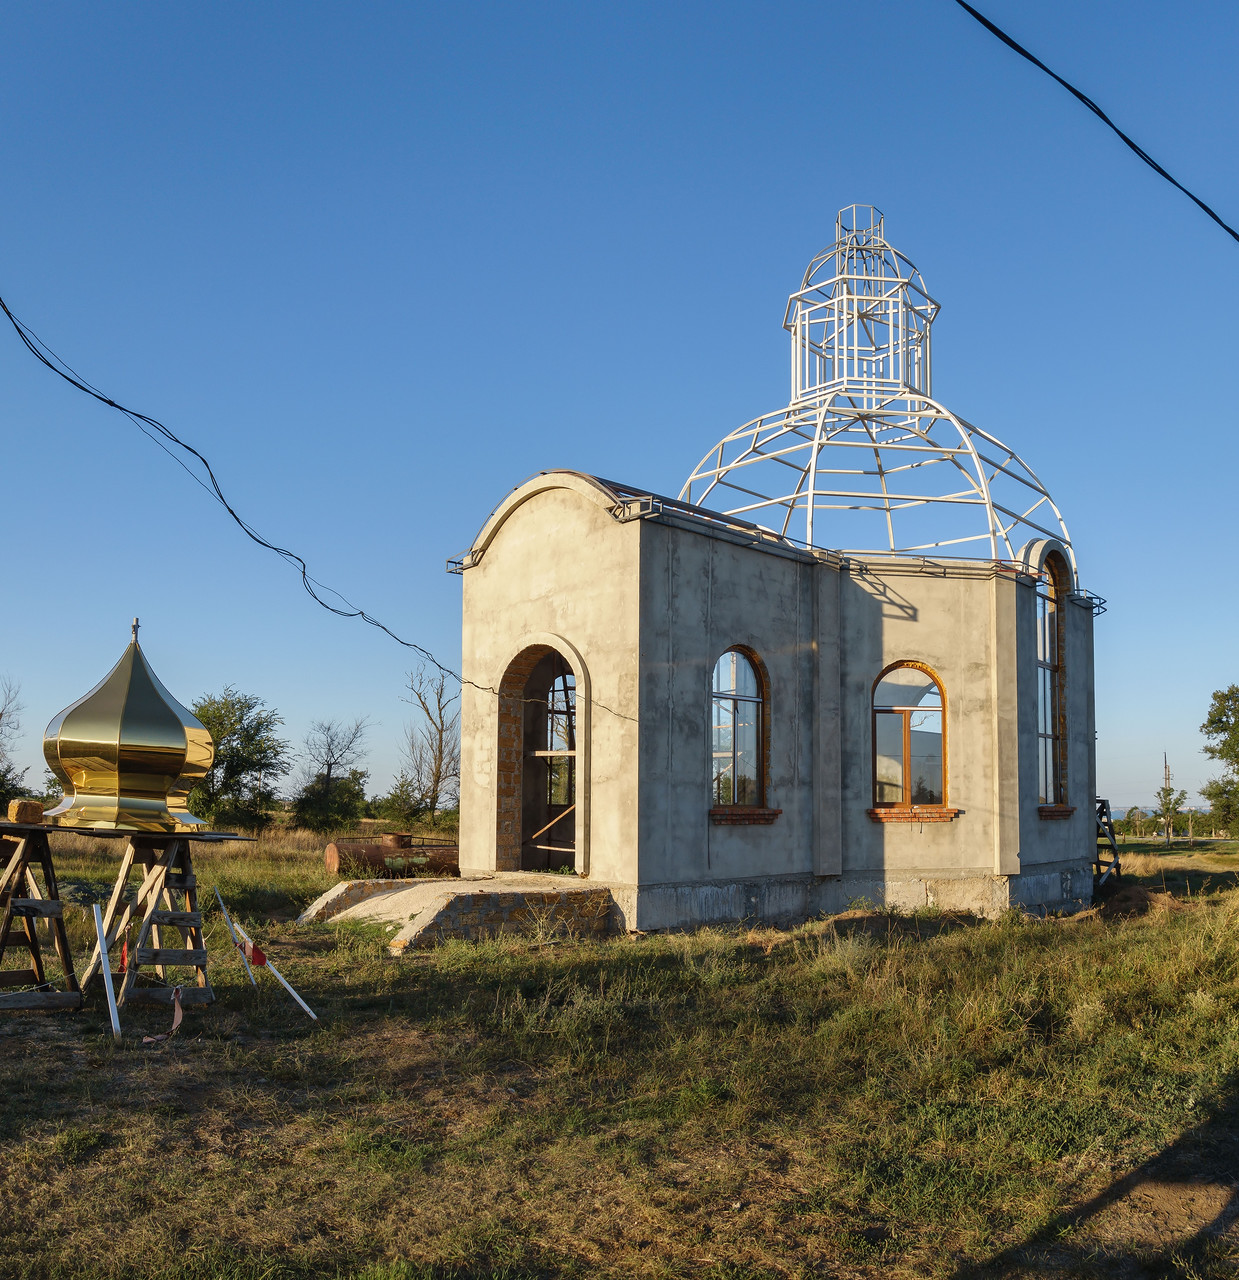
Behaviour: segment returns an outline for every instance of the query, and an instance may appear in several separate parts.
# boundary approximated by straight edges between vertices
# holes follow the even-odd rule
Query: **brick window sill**
[[[716,825],[772,825],[781,814],[783,810],[760,807],[730,805],[714,807],[709,811],[710,821]]]
[[[1040,820],[1065,820],[1071,818],[1075,811],[1075,807],[1063,805],[1043,805],[1038,807],[1038,815]]]
[[[906,823],[913,824],[950,822],[963,811],[956,808],[937,806],[926,806],[922,807],[890,807],[872,808],[866,811],[870,820],[879,823]]]

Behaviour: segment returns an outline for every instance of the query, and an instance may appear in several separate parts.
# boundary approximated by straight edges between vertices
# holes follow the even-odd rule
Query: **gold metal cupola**
[[[61,827],[158,832],[198,831],[208,825],[185,808],[189,791],[208,772],[214,757],[214,745],[207,729],[169,693],[152,671],[137,641],[138,622],[135,618],[131,642],[115,666],[94,689],[53,718],[43,735],[46,762],[65,788],[64,800],[44,814],[44,820]]]

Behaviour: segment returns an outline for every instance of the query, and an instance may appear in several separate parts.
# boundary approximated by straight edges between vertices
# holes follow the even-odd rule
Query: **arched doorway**
[[[501,684],[499,714],[499,762],[496,867],[500,870],[580,870],[577,857],[578,739],[575,673],[565,656],[548,645],[536,645],[524,650],[510,665]]]

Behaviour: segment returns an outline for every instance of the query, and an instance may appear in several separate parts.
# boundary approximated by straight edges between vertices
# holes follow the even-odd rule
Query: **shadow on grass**
[[[1205,1280],[1234,1276],[1239,1268],[1239,1241],[1223,1238],[1239,1220],[1239,1074],[1233,1074],[1203,1119],[1166,1148],[1096,1195],[1050,1220],[1042,1229],[985,1260],[963,1265],[954,1274],[955,1280],[975,1280],[1051,1274],[1106,1277],[1180,1277],[1184,1280]],[[1174,1245],[1154,1244],[1169,1235],[1179,1237]]]

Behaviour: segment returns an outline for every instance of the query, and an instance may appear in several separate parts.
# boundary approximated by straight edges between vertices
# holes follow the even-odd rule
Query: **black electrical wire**
[[[359,619],[381,631],[402,646],[415,652],[442,674],[461,684],[498,696],[498,690],[467,679],[441,662],[427,649],[398,635],[381,621],[350,602],[341,593],[312,577],[304,559],[292,551],[274,544],[260,534],[240,516],[227,499],[208,460],[195,448],[181,439],[159,420],[128,408],[109,397],[81,376],[14,315],[1,296],[0,307],[29,351],[44,365],[74,387],[125,416],[186,471],[191,478],[222,506],[231,518],[253,542],[277,555],[296,569],[305,590],[316,603],[337,616]],[[195,458],[207,475],[206,481],[169,448],[170,443]],[[636,719],[591,697],[591,704],[622,719]],[[338,607],[322,597],[320,590],[334,597],[345,607]]]
[[[991,33],[1014,51],[1048,75],[1081,102],[1121,139],[1141,160],[1190,199],[1232,238],[1239,242],[1239,233],[1227,223],[1207,204],[1179,182],[1113,122],[1107,114],[1095,102],[1050,68],[965,0],[955,0],[959,5]]]
[[[227,499],[209,462],[196,448],[182,440],[161,422],[147,415],[132,410],[110,398],[79,375],[13,314],[4,299],[0,296],[0,306],[24,344],[39,361],[63,379],[93,398],[125,415],[174,460],[225,509],[232,519],[253,542],[279,556],[297,570],[304,588],[313,600],[329,611],[341,617],[356,617],[382,631],[399,644],[414,651],[443,674],[461,683],[466,683],[459,674],[437,660],[430,651],[399,636],[382,622],[350,602],[338,592],[311,577],[306,562],[299,555],[266,539],[240,516]],[[207,475],[206,481],[169,448],[168,444],[174,445],[195,458]],[[318,591],[328,592],[346,607],[338,607],[322,597]]]

